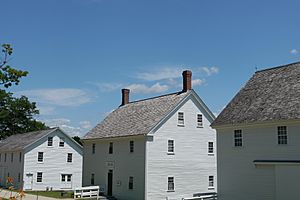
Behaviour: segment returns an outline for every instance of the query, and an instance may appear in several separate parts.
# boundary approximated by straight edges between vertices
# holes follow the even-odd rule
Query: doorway
[[[113,182],[113,170],[109,170],[108,175],[107,193],[108,196],[112,196],[112,192]]]
[[[25,177],[24,184],[24,190],[32,190],[33,188],[33,174],[31,173],[27,173]]]

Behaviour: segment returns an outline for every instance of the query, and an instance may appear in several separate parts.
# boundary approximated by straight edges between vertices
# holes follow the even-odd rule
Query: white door
[[[61,189],[72,189],[72,174],[61,174]]]
[[[24,190],[32,190],[33,188],[33,174],[31,173],[27,173],[24,179]]]

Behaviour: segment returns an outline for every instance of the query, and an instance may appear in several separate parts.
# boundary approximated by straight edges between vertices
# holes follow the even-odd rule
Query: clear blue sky
[[[177,91],[181,89],[181,72],[184,68],[193,70],[194,89],[214,113],[218,114],[255,71],[255,67],[261,69],[299,61],[300,51],[299,1],[263,1],[253,0],[249,1],[183,0],[131,0],[25,0],[0,0],[1,14],[0,43],[11,43],[15,51],[10,64],[15,67],[30,71],[29,76],[23,79],[20,86],[12,87],[11,91],[29,96],[32,101],[36,101],[42,114],[37,118],[51,126],[59,125],[71,134],[83,135],[109,112],[120,105],[121,100],[120,89],[124,87],[132,88],[131,100],[139,99]]]

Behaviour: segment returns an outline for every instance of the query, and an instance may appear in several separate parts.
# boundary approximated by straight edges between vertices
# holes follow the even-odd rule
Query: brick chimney
[[[125,105],[129,103],[129,96],[130,90],[128,89],[122,89],[122,102],[121,106]]]
[[[185,70],[185,72],[184,70],[182,74],[183,78],[183,90],[182,90],[183,92],[187,92],[187,91],[192,89],[192,72],[189,70]]]

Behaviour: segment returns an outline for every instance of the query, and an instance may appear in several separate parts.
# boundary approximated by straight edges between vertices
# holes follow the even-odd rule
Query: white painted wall
[[[109,169],[113,170],[113,186],[112,193],[117,199],[126,200],[139,200],[144,199],[144,193],[145,183],[144,179],[145,169],[145,136],[139,136],[135,137],[130,137],[106,139],[90,140],[84,140],[84,159],[83,182],[84,186],[91,186],[91,174],[95,173],[95,185],[98,185],[105,190],[105,195],[107,188],[107,176]],[[128,184],[130,175],[134,177],[134,189],[129,191]],[[130,154],[129,147],[129,141],[134,141],[134,152]],[[113,142],[113,154],[108,153],[110,142]],[[92,154],[92,144],[96,143],[95,154]],[[113,163],[113,166],[108,166],[108,163]]]
[[[13,178],[13,183],[14,187],[18,188],[22,186],[23,174],[23,152],[17,151],[13,152],[0,152],[1,156],[0,163],[0,186],[6,186],[6,182],[8,175]],[[20,162],[19,158],[21,152],[21,162]],[[11,159],[13,153],[13,162],[11,162]],[[5,160],[5,153],[6,155],[6,163]],[[20,175],[20,179],[19,177]]]
[[[237,199],[250,200],[268,200],[299,199],[298,195],[294,196],[288,192],[297,185],[298,186],[300,182],[299,171],[300,173],[300,165],[295,165],[291,166],[287,165],[282,166],[276,165],[254,165],[253,160],[299,160],[300,122],[269,124],[243,127],[217,129],[218,177],[218,199],[225,200],[233,200]],[[288,131],[288,145],[277,145],[277,126],[285,126],[286,124]],[[233,147],[233,133],[235,129],[242,129],[243,133],[243,147]],[[288,177],[289,182],[284,177]]]
[[[209,127],[211,123],[202,107],[197,104],[195,100],[189,99],[186,103],[175,112],[153,135],[152,139],[149,138],[147,142],[146,169],[147,173],[146,178],[146,200],[170,199],[181,199],[185,197],[192,197],[192,194],[206,192],[214,192],[217,190],[216,163],[216,153],[212,155],[208,155],[208,142],[210,141],[214,142],[214,147],[216,147],[215,139],[216,135],[214,130]],[[169,138],[175,141],[175,155],[167,155],[168,143]],[[174,176],[175,182],[175,192],[167,192],[168,184],[168,176]],[[184,117],[185,123],[184,127],[177,126],[177,111],[184,112]],[[197,114],[203,113],[203,128],[197,128]],[[210,175],[214,176],[215,184],[215,188],[208,188],[208,178]]]
[[[78,149],[78,146],[73,143],[69,138],[64,135],[59,131],[55,131],[50,134],[53,138],[53,147],[48,147],[47,137],[41,141],[37,142],[34,147],[26,151],[25,155],[24,172],[23,176],[25,182],[26,174],[33,173],[33,190],[46,190],[47,187],[56,190],[64,190],[73,189],[77,187],[81,187],[82,179],[82,154],[81,149]],[[65,188],[61,181],[61,174],[72,174],[72,183],[71,188]],[[38,152],[44,152],[44,162],[39,164],[38,160]],[[42,183],[37,183],[37,172],[43,172],[43,178]],[[68,152],[73,154],[73,159],[72,163],[67,163],[67,156]],[[65,138],[65,143],[64,147],[59,147],[60,136],[61,137]]]

